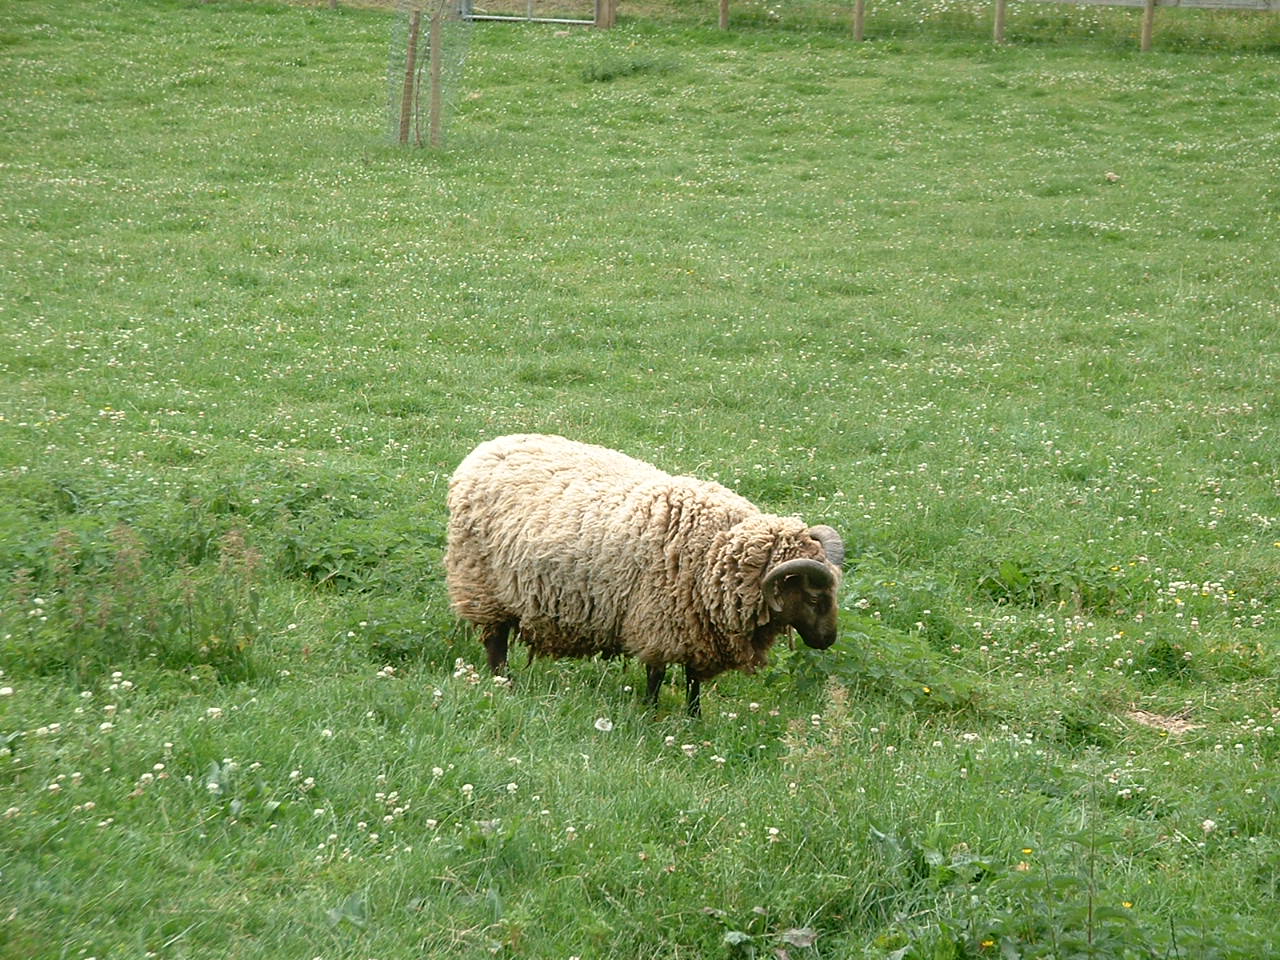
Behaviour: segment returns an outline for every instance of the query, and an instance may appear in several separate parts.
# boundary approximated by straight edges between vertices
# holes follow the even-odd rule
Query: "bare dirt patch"
[[[1185,713],[1174,715],[1162,715],[1139,709],[1130,709],[1124,714],[1127,718],[1135,722],[1146,726],[1164,730],[1172,734],[1183,734],[1203,727],[1205,725],[1191,722]]]

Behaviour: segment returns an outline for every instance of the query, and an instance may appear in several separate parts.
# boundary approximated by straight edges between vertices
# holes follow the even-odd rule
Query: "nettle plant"
[[[238,530],[227,531],[217,542],[217,561],[198,566],[154,562],[139,532],[121,522],[103,533],[60,528],[53,536],[38,568],[21,568],[12,576],[0,644],[6,663],[39,675],[67,673],[84,682],[120,663],[150,661],[163,669],[191,672],[219,680],[238,681],[253,675],[253,647],[261,632],[259,580],[261,557]]]
[[[1005,856],[985,857],[961,843],[945,851],[923,845],[899,833],[872,829],[871,839],[888,869],[901,874],[916,886],[929,890],[936,907],[924,922],[902,923],[876,938],[875,946],[886,960],[926,960],[992,957],[1048,960],[1061,957],[1126,958],[1149,960],[1165,955],[1144,928],[1131,899],[1119,899],[1103,888],[1103,862],[1108,850],[1122,842],[1087,825],[1076,833],[1049,840],[1048,850],[1030,843]]]

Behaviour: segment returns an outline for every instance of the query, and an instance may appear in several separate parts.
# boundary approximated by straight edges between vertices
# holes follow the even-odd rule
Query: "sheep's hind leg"
[[[508,672],[508,637],[511,630],[515,625],[515,621],[503,621],[485,625],[482,634],[482,641],[487,653],[489,670],[496,676],[506,676]]]
[[[686,665],[685,671],[686,677],[686,696],[688,713],[690,717],[701,718],[700,685],[700,681]]]
[[[656,708],[661,686],[665,678],[666,668],[662,663],[658,665],[648,665],[646,669],[647,675],[647,683],[645,701]]]

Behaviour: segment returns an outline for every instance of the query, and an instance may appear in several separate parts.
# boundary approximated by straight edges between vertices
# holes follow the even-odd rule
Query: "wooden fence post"
[[[408,144],[415,96],[414,81],[416,68],[417,48],[420,32],[421,10],[414,10],[411,15],[407,46],[405,71],[403,83],[399,132],[399,143]]]
[[[995,17],[993,34],[994,42],[1000,44],[1004,43],[1005,31],[1007,0],[996,0],[995,5]]]
[[[729,21],[729,4],[728,0],[720,0],[719,5],[719,28],[722,30],[727,30]]]
[[[1146,0],[1143,17],[1140,44],[1140,51],[1145,52],[1151,51],[1155,9],[1157,0]]]
[[[430,86],[429,115],[429,145],[434,148],[440,147],[442,140],[441,130],[442,126],[442,76],[443,32],[443,4],[438,4],[431,18],[429,39],[430,45],[430,60],[429,64]]]
[[[865,0],[855,0],[853,18],[853,32],[855,42],[862,42],[864,38],[865,4]]]

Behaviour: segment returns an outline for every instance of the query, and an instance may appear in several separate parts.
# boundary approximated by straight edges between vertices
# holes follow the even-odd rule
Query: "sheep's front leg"
[[[494,676],[506,676],[508,672],[508,637],[510,630],[516,625],[511,621],[504,621],[493,624],[488,624],[483,628],[482,641],[487,653],[489,669]]]
[[[701,717],[700,694],[700,680],[693,674],[687,665],[685,669],[686,679],[686,692],[687,708],[689,716],[695,718]]]
[[[656,707],[658,700],[660,689],[665,677],[666,669],[665,665],[648,665],[646,669],[647,673],[647,685],[645,699],[650,705]]]

